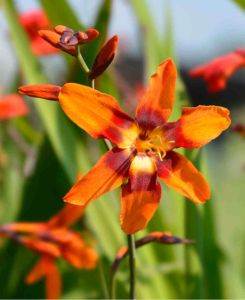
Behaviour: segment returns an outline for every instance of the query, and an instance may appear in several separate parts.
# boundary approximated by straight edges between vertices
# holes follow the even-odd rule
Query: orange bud
[[[116,35],[107,41],[107,42],[102,48],[96,57],[95,61],[91,70],[89,77],[91,80],[96,78],[102,74],[108,67],[111,63],[115,55],[115,53],[118,43],[118,36]]]
[[[44,84],[36,84],[38,85],[20,86],[18,90],[20,94],[29,95],[27,96],[33,97],[40,98],[44,99],[57,101],[58,100],[58,96],[61,89],[61,87],[60,86]]]
[[[72,32],[74,31],[70,28],[63,25],[56,25],[54,29],[57,33],[62,34],[65,32]]]
[[[49,30],[39,30],[38,32],[41,37],[46,41],[50,43],[50,44],[56,48],[58,48],[66,52],[71,55],[76,55],[76,51],[75,47],[71,45],[72,46],[62,45],[64,44],[60,43],[61,35],[56,32]],[[61,26],[63,25],[58,25]]]
[[[78,39],[79,43],[83,44],[84,43],[88,43],[92,41],[98,37],[99,33],[96,29],[89,29],[84,32],[79,31],[75,34]]]

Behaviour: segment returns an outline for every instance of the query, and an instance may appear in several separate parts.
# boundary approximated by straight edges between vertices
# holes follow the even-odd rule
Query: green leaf
[[[85,28],[80,22],[70,5],[68,4],[66,0],[39,0],[40,3],[44,9],[48,16],[50,21],[51,21],[52,26],[61,25],[63,25],[71,28],[75,30],[84,30]]]
[[[233,2],[234,2],[244,10],[245,10],[245,4],[244,0],[233,0]]]
[[[186,237],[194,240],[195,243],[186,248],[186,291],[185,298],[210,298],[221,299],[223,298],[223,294],[220,265],[222,257],[221,252],[216,239],[216,231],[213,212],[212,211],[212,203],[214,199],[202,206],[197,206],[187,199],[186,200],[186,222],[185,220]],[[186,153],[188,157],[198,169],[205,171],[205,161],[203,155],[205,154],[200,150],[193,150]]]
[[[131,4],[137,17],[142,31],[144,47],[145,55],[145,60],[146,64],[145,69],[146,69],[145,73],[147,80],[151,74],[156,70],[156,66],[162,61],[164,60],[164,56],[161,54],[161,50],[160,43],[158,35],[152,15],[150,13],[149,8],[144,0],[131,0]]]
[[[70,123],[61,111],[57,103],[49,103],[51,102],[36,99],[34,103],[40,116],[53,146],[68,175],[72,179],[74,178],[76,171],[76,162],[75,155],[77,151],[76,144],[76,137],[72,128],[69,123]],[[13,0],[4,1],[4,7],[9,26],[12,39],[15,46],[17,56],[23,73],[28,84],[34,84],[47,83],[47,79],[42,70],[39,62],[36,56],[34,56],[30,48],[30,43],[23,29],[18,22],[18,14],[15,8]]]

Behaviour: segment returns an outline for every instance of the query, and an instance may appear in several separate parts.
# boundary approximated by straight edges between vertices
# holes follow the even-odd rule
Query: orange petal
[[[78,39],[78,42],[81,44],[89,43],[91,42],[98,37],[99,33],[97,30],[92,28],[93,29],[89,29],[84,32],[80,31],[76,32],[75,35]]]
[[[198,204],[202,203],[210,198],[210,190],[207,182],[203,176],[194,166],[190,161],[183,156],[177,153],[171,151],[166,156],[163,161],[158,160],[157,167],[158,171],[158,175],[163,181],[167,186],[176,190],[189,199]]]
[[[10,119],[16,117],[23,116],[27,114],[28,114],[28,108],[24,101],[23,101],[22,97],[17,94],[11,94],[1,97],[0,102],[0,120],[5,120]]]
[[[112,190],[120,186],[124,182],[128,175],[128,171],[130,164],[131,158],[133,154],[129,149],[122,150],[117,148],[113,148],[113,149],[107,152],[88,173],[73,186],[69,192],[65,195],[64,200],[70,203],[83,206],[88,204],[92,200],[97,198],[104,193]]]
[[[122,229],[128,234],[132,234],[140,230],[144,229],[149,221],[152,217],[158,207],[161,196],[161,189],[160,185],[156,183],[156,168],[153,160],[149,157],[145,155],[137,155],[132,162],[130,168],[130,179],[128,183],[124,186],[121,192],[121,204],[120,221]]]
[[[27,276],[25,280],[27,284],[32,284],[38,281],[44,276],[45,276],[45,261],[42,257],[34,266],[30,272]]]
[[[21,243],[27,247],[28,248],[40,254],[46,254],[54,257],[58,257],[61,256],[60,250],[59,250],[58,246],[49,242],[40,240],[36,238],[21,238]]]
[[[85,207],[83,206],[79,207],[76,205],[71,204],[67,203],[63,209],[56,215],[49,220],[48,225],[51,228],[64,227],[68,227],[75,223],[81,216],[83,214]]]
[[[46,280],[45,284],[46,288],[46,295],[47,299],[58,299],[60,295],[61,291],[61,280],[59,271],[55,263],[54,259],[48,256],[43,256],[34,267],[31,272],[30,272],[26,278],[26,282],[27,284],[31,284],[39,280],[44,276]]]
[[[60,273],[54,261],[54,260],[49,259],[49,260],[46,264],[47,271],[46,272],[46,295],[47,299],[57,299],[60,297],[62,285],[61,280]]]
[[[37,85],[21,86],[18,90],[20,94],[23,94],[31,97],[35,97],[50,100],[58,100],[59,92],[60,94],[61,87],[55,85],[43,84],[35,84]]]
[[[90,73],[89,76],[90,79],[94,79],[101,75],[108,67],[111,63],[115,55],[115,52],[117,48],[118,42],[118,36],[116,35],[114,36],[106,42],[106,44],[102,47],[100,51],[96,57],[95,61],[93,65]]]
[[[70,264],[77,268],[84,269],[91,269],[95,267],[97,262],[98,256],[95,250],[85,244],[83,240],[78,235],[74,234],[73,233],[73,238],[67,243],[61,246],[61,250],[63,258],[67,260]]]
[[[42,38],[53,46],[56,47],[58,47],[60,39],[60,34],[57,33],[51,30],[39,30],[38,32],[39,36],[43,37]]]
[[[175,138],[175,147],[194,148],[198,148],[208,143],[215,138],[221,134],[224,130],[228,128],[231,122],[229,116],[229,110],[223,107],[217,106],[199,106],[195,107],[191,107],[183,108],[182,117],[175,123],[176,127],[174,132]]]
[[[13,223],[5,225],[4,225],[7,230],[14,231],[30,233],[36,233],[45,230],[47,227],[45,223],[39,223],[23,222],[19,222],[17,223]]]
[[[153,129],[153,128],[163,124],[167,120],[171,113],[174,102],[175,88],[177,73],[175,65],[171,59],[167,59],[159,65],[156,73],[151,76],[150,83],[149,87],[141,99],[138,105],[136,113],[136,118],[139,124],[143,127],[147,129]]]
[[[138,135],[138,128],[133,119],[123,112],[118,105],[115,99],[111,96],[100,92],[94,89],[81,85],[73,83],[67,83],[62,88],[59,97],[61,107],[71,120],[95,138],[107,138],[109,139],[118,146],[122,147],[126,147],[132,144]]]

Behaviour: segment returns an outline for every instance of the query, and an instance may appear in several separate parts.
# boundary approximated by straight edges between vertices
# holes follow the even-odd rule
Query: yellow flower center
[[[141,132],[135,142],[135,146],[138,152],[147,154],[149,156],[157,156],[162,160],[166,155],[167,151],[171,150],[173,147],[174,141],[169,139],[164,131],[164,129],[158,127],[156,128],[150,132]]]

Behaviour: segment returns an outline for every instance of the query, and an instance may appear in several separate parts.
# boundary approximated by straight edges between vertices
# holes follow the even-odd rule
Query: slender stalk
[[[95,79],[91,80],[91,86],[94,90],[95,88],[95,80],[93,80]]]
[[[135,249],[135,245],[134,234],[133,236],[132,234],[127,236],[128,240],[129,261],[130,277],[130,284],[129,299],[136,299],[135,290],[135,263],[136,259],[135,255],[136,251]]]
[[[116,272],[112,272],[111,275],[110,290],[110,299],[116,299]]]
[[[109,293],[107,283],[105,277],[105,275],[103,269],[102,261],[100,258],[98,262],[98,266],[101,282],[102,287],[105,299],[109,299]]]
[[[87,74],[91,71],[90,70],[87,65],[82,55],[80,46],[78,46],[77,49],[77,58],[80,64],[80,65],[86,74]]]

